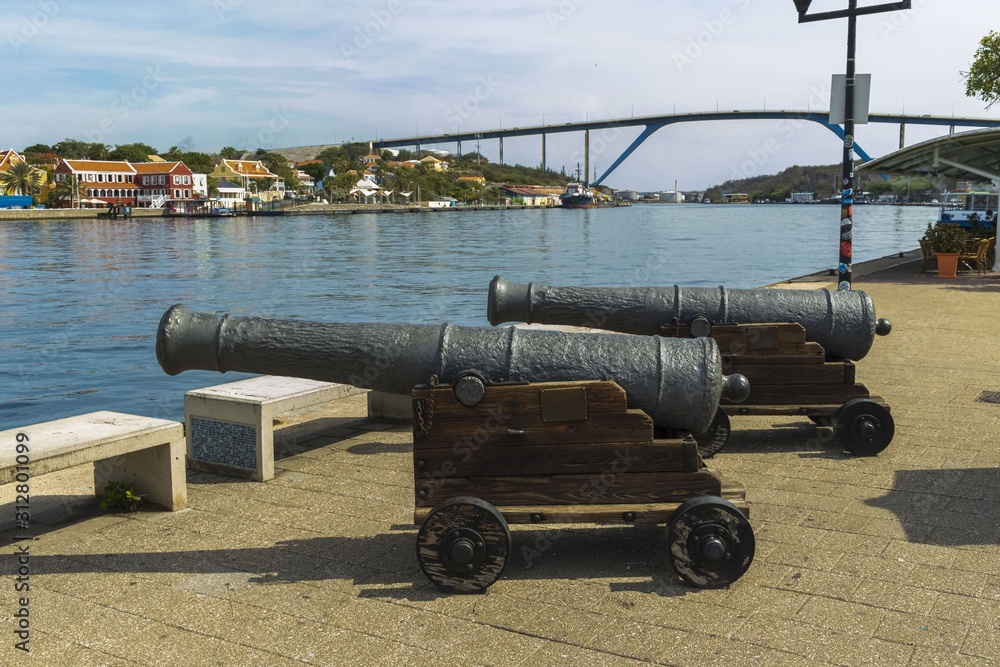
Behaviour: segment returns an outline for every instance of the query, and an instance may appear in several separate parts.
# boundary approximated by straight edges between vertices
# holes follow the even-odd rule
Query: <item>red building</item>
[[[170,202],[173,207],[185,207],[187,203],[197,198],[193,190],[193,172],[182,162],[163,162],[137,163],[131,166],[136,170],[135,182],[139,189],[138,206],[145,207],[160,208]]]
[[[75,208],[86,207],[103,207],[113,204],[135,206],[138,189],[134,181],[136,170],[126,161],[63,160],[54,169],[54,179],[57,184],[68,178],[75,179],[72,197],[57,203],[58,206]]]

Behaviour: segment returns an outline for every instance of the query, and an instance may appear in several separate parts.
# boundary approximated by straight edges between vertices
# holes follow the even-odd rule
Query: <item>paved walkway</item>
[[[678,584],[666,555],[664,529],[576,527],[550,534],[531,527],[514,527],[514,553],[504,577],[482,596],[447,595],[430,586],[415,560],[409,428],[385,423],[331,419],[321,437],[308,440],[301,429],[284,431],[283,446],[294,452],[277,462],[278,477],[264,484],[199,474],[189,476],[190,509],[176,514],[97,515],[46,531],[30,544],[30,656],[13,649],[15,546],[5,542],[0,592],[0,665],[525,665],[620,666],[653,663],[702,667],[710,665],[1000,665],[1000,404],[978,401],[983,391],[1000,392],[1000,276],[969,276],[950,281],[916,275],[913,263],[857,279],[895,328],[858,367],[858,378],[892,405],[897,427],[894,443],[877,458],[851,459],[830,442],[829,434],[800,419],[734,417],[731,444],[711,464],[746,486],[757,538],[757,556],[748,573],[727,591],[694,590]],[[341,415],[363,414],[363,403],[353,397],[340,405]]]

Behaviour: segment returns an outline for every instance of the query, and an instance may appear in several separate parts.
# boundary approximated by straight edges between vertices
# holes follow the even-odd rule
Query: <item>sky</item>
[[[501,3],[444,1],[370,0],[364,3],[243,0],[173,0],[159,3],[100,0],[5,0],[0,6],[0,67],[5,74],[0,149],[54,143],[69,138],[115,145],[142,141],[164,152],[172,146],[211,153],[225,146],[256,150],[540,124],[712,110],[827,110],[831,75],[845,71],[847,22],[843,19],[799,25],[792,0],[614,0],[511,0]],[[1000,117],[1000,111],[965,96],[962,72],[968,69],[980,38],[1000,24],[997,0],[913,0],[913,9],[858,18],[857,70],[872,73],[871,112]],[[842,146],[834,134],[816,123],[762,120],[690,123],[667,126],[652,136],[605,181],[612,188],[700,190],[730,179],[777,172],[791,165],[839,163]],[[602,173],[634,139],[640,127],[591,134],[591,166]],[[572,172],[583,159],[583,133],[548,136],[547,166]],[[870,124],[858,127],[857,143],[874,158],[898,148],[898,126]],[[504,161],[536,166],[542,161],[539,136],[505,140]],[[907,126],[907,145],[947,133],[948,129]],[[812,12],[845,8],[848,0],[814,0]],[[497,141],[482,143],[482,155],[497,160]]]

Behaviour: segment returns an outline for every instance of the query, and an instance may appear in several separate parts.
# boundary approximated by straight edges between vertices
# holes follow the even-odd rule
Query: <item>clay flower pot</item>
[[[938,252],[936,254],[938,270],[938,278],[957,278],[957,271],[959,253],[946,253]]]

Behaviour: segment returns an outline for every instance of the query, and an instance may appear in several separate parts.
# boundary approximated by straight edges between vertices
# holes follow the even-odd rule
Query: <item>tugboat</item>
[[[581,183],[574,182],[567,184],[565,192],[560,196],[563,208],[592,208],[597,206],[593,191]]]

